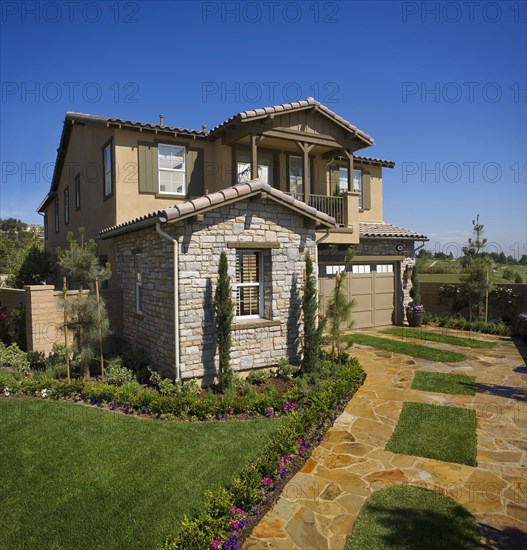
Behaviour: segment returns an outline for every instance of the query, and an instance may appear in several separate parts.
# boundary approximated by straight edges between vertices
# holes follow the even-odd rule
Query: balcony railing
[[[318,210],[327,214],[335,219],[338,225],[344,225],[343,212],[343,196],[314,195],[310,194],[307,201],[308,205]],[[287,193],[294,198],[303,202],[305,202],[304,194],[298,193]]]

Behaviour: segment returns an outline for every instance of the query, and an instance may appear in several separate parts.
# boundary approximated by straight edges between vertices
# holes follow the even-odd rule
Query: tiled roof
[[[382,159],[370,157],[358,156],[353,156],[354,160],[356,160],[362,163],[379,165],[388,168],[395,168],[395,162],[393,161]]]
[[[294,102],[273,106],[254,109],[240,112],[225,121],[211,130],[211,134],[215,133],[227,125],[237,120],[244,120],[256,118],[272,114],[282,114],[286,112],[298,109],[303,109],[307,107],[315,107],[329,118],[333,120],[353,133],[356,134],[371,145],[374,145],[374,140],[368,135],[349,122],[344,119],[312,97],[309,97],[305,100],[301,100]]]
[[[403,228],[387,223],[379,223],[359,222],[359,232],[360,238],[398,238],[420,240],[424,240],[428,241],[428,237],[408,229]]]
[[[131,231],[146,226],[153,225],[157,222],[172,222],[196,215],[203,211],[219,207],[225,203],[246,198],[260,192],[266,193],[269,197],[327,226],[335,226],[336,222],[334,218],[300,201],[269,185],[258,180],[253,180],[246,183],[242,183],[174,206],[166,209],[151,213],[100,231],[100,236],[104,238],[112,236],[116,233]]]
[[[149,123],[133,121],[128,120],[74,112],[67,112],[66,117],[66,121],[81,122],[111,126],[130,128],[135,129],[156,131],[159,133],[165,133],[201,137],[205,137],[209,134],[205,131],[200,131],[163,125],[156,123]]]

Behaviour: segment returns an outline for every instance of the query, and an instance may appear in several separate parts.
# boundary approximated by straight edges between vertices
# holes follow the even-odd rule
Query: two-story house
[[[427,240],[425,236],[384,222],[382,211],[382,168],[394,168],[394,162],[356,155],[358,151],[375,144],[371,137],[312,98],[303,101],[241,112],[211,130],[197,131],[165,126],[161,117],[158,125],[75,113],[66,114],[51,190],[38,209],[44,215],[47,248],[53,252],[56,246],[66,246],[66,233],[85,226],[88,237],[99,238],[99,254],[111,263],[115,274],[109,285],[123,291],[124,336],[141,340],[157,364],[175,364],[175,377],[212,373],[214,368],[214,344],[211,307],[220,251],[228,252],[236,303],[236,317],[233,355],[241,368],[270,365],[281,356],[295,357],[301,330],[298,315],[304,272],[303,252],[309,251],[317,261],[322,311],[326,305],[336,272],[341,269],[347,249],[354,246],[355,256],[348,278],[348,292],[357,300],[353,313],[356,328],[403,322],[415,241]]]

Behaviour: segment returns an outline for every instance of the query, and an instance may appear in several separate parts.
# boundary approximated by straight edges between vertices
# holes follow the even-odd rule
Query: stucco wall
[[[181,365],[182,378],[213,376],[217,363],[212,312],[213,294],[216,286],[219,257],[222,250],[227,253],[231,278],[235,280],[235,247],[235,243],[258,243],[262,246],[278,243],[276,248],[263,248],[264,268],[264,298],[265,324],[260,320],[236,321],[233,328],[232,347],[233,369],[242,370],[274,365],[282,356],[294,360],[298,358],[298,339],[302,329],[299,319],[304,268],[304,252],[309,251],[316,261],[315,231],[304,218],[273,202],[242,201],[205,213],[203,221],[162,227],[165,231],[180,238],[179,273]],[[160,237],[152,227],[114,238],[118,250],[116,272],[123,291],[123,329],[125,337],[145,348],[156,366],[166,368],[174,376],[173,254],[170,242]],[[143,316],[135,313],[134,253],[143,253]]]

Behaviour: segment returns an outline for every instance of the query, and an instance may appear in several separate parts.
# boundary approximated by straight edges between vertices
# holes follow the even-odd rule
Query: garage
[[[346,280],[348,296],[355,298],[356,304],[352,311],[352,318],[354,322],[353,328],[364,328],[376,326],[390,325],[396,323],[395,314],[395,273],[397,265],[395,262],[389,263],[372,263],[354,263],[350,266]],[[334,264],[320,264],[319,289],[322,313],[326,311],[334,286],[336,273],[344,269],[344,265]]]

